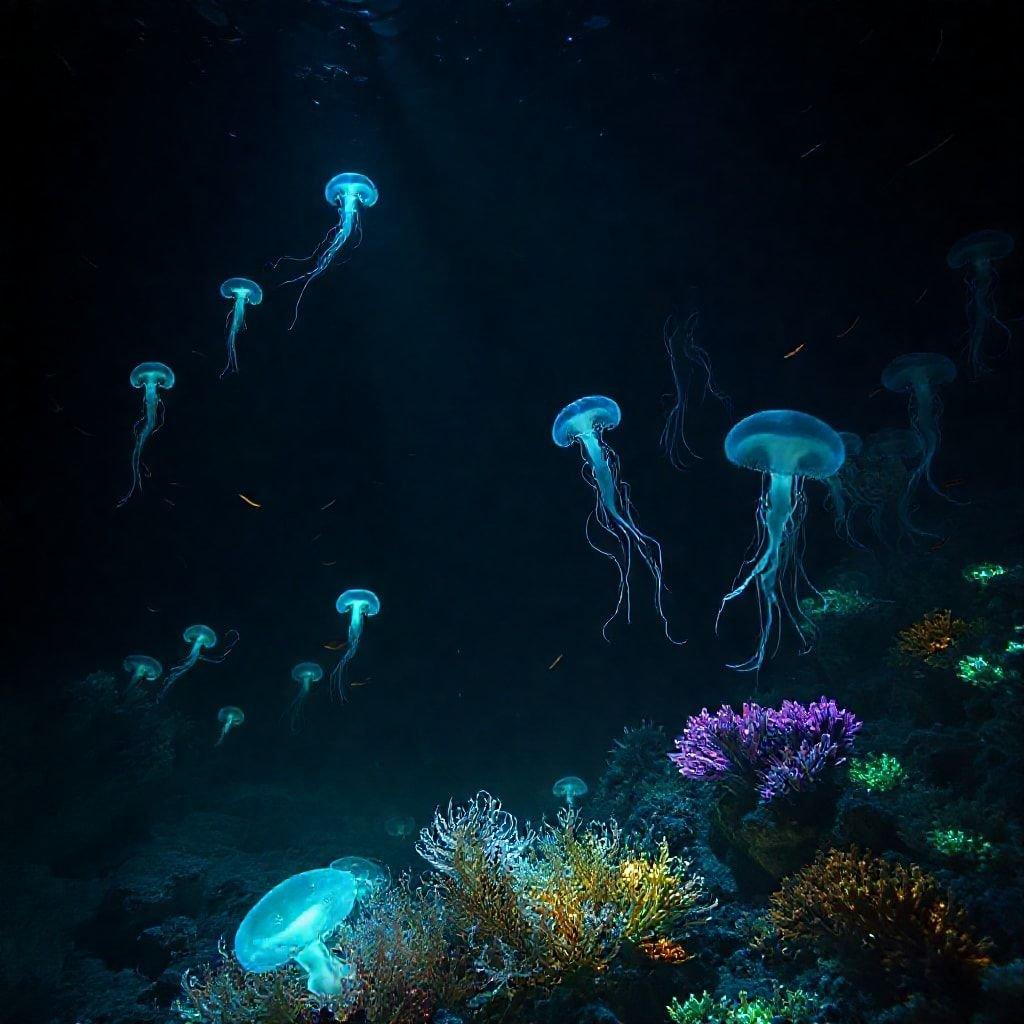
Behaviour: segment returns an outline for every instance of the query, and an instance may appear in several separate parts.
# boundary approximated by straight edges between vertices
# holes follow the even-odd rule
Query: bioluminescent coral
[[[184,640],[189,646],[189,652],[183,661],[172,667],[165,680],[158,699],[164,699],[177,680],[196,665],[200,661],[218,663],[224,660],[238,641],[238,633],[234,630],[228,631],[226,649],[218,656],[211,656],[204,653],[217,645],[218,637],[214,630],[205,625],[197,624],[186,628],[182,635]]]
[[[672,466],[677,469],[687,469],[687,458],[700,458],[692,450],[685,436],[686,418],[694,374],[701,378],[702,398],[710,394],[724,405],[729,414],[732,410],[731,400],[716,386],[708,353],[695,340],[698,316],[694,311],[681,326],[673,315],[664,323],[663,338],[673,382],[674,393],[672,397],[673,405],[666,418],[660,439],[661,447]]]
[[[691,779],[716,781],[737,792],[755,788],[761,801],[767,803],[779,797],[795,795],[814,788],[845,760],[862,725],[853,713],[838,707],[835,701],[823,698],[806,706],[794,701],[784,701],[779,709],[763,708],[755,703],[744,703],[739,713],[726,704],[712,715],[705,707],[699,714],[689,718],[682,734],[675,741],[678,752],[667,755],[683,776]]]
[[[292,732],[297,733],[301,727],[305,703],[308,699],[312,686],[323,677],[323,669],[319,664],[308,662],[303,662],[294,666],[291,672],[291,677],[293,681],[299,684],[299,689],[290,707],[290,723]]]
[[[833,618],[849,618],[863,613],[875,607],[878,602],[874,599],[865,596],[854,590],[843,590],[836,588],[824,588],[816,594],[802,599],[800,607],[804,615],[812,619]]]
[[[926,839],[930,847],[944,857],[981,861],[989,860],[995,852],[993,845],[978,833],[953,828],[945,829],[936,828],[926,832]]]
[[[163,674],[163,667],[157,659],[143,655],[129,655],[124,659],[123,666],[124,671],[129,674],[129,681],[125,693],[125,700],[133,700],[139,697],[143,682],[153,682]]]
[[[1007,674],[1003,666],[991,661],[983,655],[968,655],[959,659],[956,670],[957,676],[964,682],[983,690],[992,690],[1007,682]]]
[[[903,658],[929,662],[951,650],[967,630],[967,624],[962,620],[953,617],[950,609],[932,611],[916,623],[897,634],[897,651]]]
[[[604,440],[605,432],[616,428],[621,420],[621,411],[614,399],[595,394],[568,403],[558,414],[552,428],[552,439],[557,446],[566,448],[578,442],[583,456],[584,477],[595,492],[595,506],[587,523],[586,536],[591,547],[614,563],[619,577],[618,598],[614,609],[601,630],[607,640],[607,627],[625,604],[627,622],[631,617],[629,574],[634,551],[652,574],[654,585],[654,604],[666,636],[671,640],[666,617],[662,608],[663,576],[662,548],[658,541],[641,530],[635,522],[628,486],[619,477],[618,458]],[[615,544],[615,550],[608,550],[595,543],[590,534],[590,521],[595,522]]]
[[[374,592],[364,589],[349,589],[342,593],[336,601],[336,610],[342,615],[349,614],[347,642],[341,657],[331,674],[332,687],[339,697],[344,698],[344,675],[346,667],[357,652],[363,632],[366,618],[376,616],[380,609],[380,600]]]
[[[333,860],[329,865],[331,869],[348,872],[356,881],[356,900],[364,901],[374,894],[384,889],[390,884],[391,878],[390,871],[383,865],[373,859],[352,855]]]
[[[873,792],[886,792],[898,786],[906,777],[906,772],[897,758],[887,753],[869,754],[863,758],[851,758],[849,765],[849,779],[856,785]]]
[[[273,888],[249,910],[235,934],[234,953],[245,970],[256,973],[270,971],[290,961],[297,963],[307,973],[307,989],[318,996],[333,996],[341,992],[344,981],[352,976],[352,968],[331,954],[324,942],[340,925],[352,910],[356,897],[356,882],[350,873],[327,868],[302,872],[290,877]]]
[[[217,718],[222,727],[217,741],[215,745],[220,746],[224,741],[229,732],[243,723],[245,719],[245,715],[241,708],[234,706],[226,706],[221,708],[218,712]]]
[[[968,326],[968,357],[972,375],[977,378],[989,370],[985,360],[984,343],[990,327],[994,326],[1009,336],[1009,328],[998,318],[994,298],[994,288],[997,275],[992,265],[994,261],[1004,258],[1015,248],[1012,236],[1000,230],[986,229],[966,236],[953,245],[947,256],[947,262],[951,269],[964,268],[968,294],[967,312]]]
[[[587,794],[589,788],[584,780],[575,776],[568,776],[560,779],[553,785],[552,790],[553,795],[565,801],[567,807],[574,807],[576,799]]]
[[[780,989],[769,998],[750,998],[746,992],[740,991],[734,1001],[725,996],[716,1000],[706,990],[699,997],[692,993],[683,1004],[674,998],[666,1009],[672,1024],[773,1024],[783,1021],[787,1024],[818,1024],[822,1020],[820,1003],[815,997],[800,989],[788,990]]]
[[[743,594],[751,584],[756,583],[761,617],[760,639],[755,653],[746,661],[728,666],[739,671],[755,671],[761,667],[777,619],[781,630],[780,608],[786,614],[807,647],[805,632],[812,628],[800,611],[799,587],[807,580],[802,563],[801,537],[806,510],[803,481],[807,478],[825,480],[842,467],[846,453],[841,438],[828,424],[808,414],[787,410],[768,410],[744,418],[729,431],[724,444],[726,457],[735,465],[758,472],[762,477],[762,491],[757,510],[756,551],[739,572],[738,581],[722,600],[718,615],[719,619],[726,604]]]
[[[255,282],[242,276],[226,279],[220,286],[221,297],[232,300],[233,304],[229,319],[227,339],[227,363],[219,376],[223,377],[230,372],[238,373],[238,366],[236,342],[238,334],[244,327],[245,305],[259,305],[263,298],[262,288]]]
[[[338,210],[338,221],[309,257],[300,258],[299,261],[315,260],[313,269],[283,283],[303,282],[295,307],[294,317],[289,330],[295,326],[301,301],[308,286],[328,269],[337,255],[349,240],[360,228],[360,208],[375,206],[380,195],[373,182],[367,176],[357,173],[346,172],[335,175],[325,184],[324,195],[327,203]]]
[[[1006,566],[996,563],[987,562],[968,565],[963,571],[963,578],[968,581],[985,586],[992,581],[1008,575],[1009,571]]]
[[[141,485],[141,457],[144,446],[149,438],[158,428],[157,415],[164,408],[158,391],[174,388],[175,378],[173,371],[165,364],[158,362],[143,362],[132,370],[129,380],[132,387],[143,391],[143,415],[134,426],[135,441],[132,452],[131,461],[132,480],[129,490],[118,503],[118,507],[124,505],[132,495]]]

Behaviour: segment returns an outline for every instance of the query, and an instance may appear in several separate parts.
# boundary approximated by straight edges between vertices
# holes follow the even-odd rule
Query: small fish
[[[840,339],[845,337],[853,331],[859,322],[860,316],[858,315],[850,325],[842,332],[836,335],[836,339]]]
[[[883,388],[877,388],[871,392],[867,396],[869,400],[873,398],[882,393]]]
[[[557,667],[559,663],[563,660],[564,654],[559,654],[555,659],[548,667],[548,671],[550,671]]]
[[[330,651],[337,651],[347,647],[347,641],[330,641],[322,644],[322,647]]]
[[[327,567],[333,566],[337,564],[336,560],[331,561],[322,561],[321,564],[322,566]]]
[[[262,505],[244,494],[239,492],[238,496],[249,506],[253,508],[258,509],[262,508]]]
[[[962,485],[966,482],[963,478],[958,478],[944,482],[942,486],[945,488],[949,488]]]
[[[324,511],[332,507],[336,502],[337,498],[332,498],[329,502],[320,508],[321,511]]]
[[[365,680],[354,681],[350,683],[349,682],[349,686],[355,688],[365,686],[369,682],[371,677],[369,677]]]
[[[823,147],[824,143],[818,143],[806,151],[801,155],[800,159],[804,159],[817,151]]]
[[[806,343],[802,343],[782,357],[785,359],[789,359],[793,357],[803,350],[806,346]]]

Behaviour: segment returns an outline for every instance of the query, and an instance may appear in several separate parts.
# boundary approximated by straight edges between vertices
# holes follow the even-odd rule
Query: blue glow
[[[158,429],[157,416],[164,407],[158,393],[159,389],[167,390],[174,387],[175,379],[173,371],[165,364],[158,362],[144,362],[135,367],[130,374],[130,383],[132,387],[143,391],[143,415],[134,426],[135,443],[132,451],[131,464],[132,479],[130,489],[119,502],[117,507],[124,505],[136,490],[141,487],[141,457],[143,449],[150,435]]]
[[[298,262],[315,261],[313,269],[283,283],[303,282],[295,307],[295,313],[289,330],[294,328],[298,315],[300,303],[309,284],[324,273],[351,237],[361,229],[360,207],[373,207],[377,202],[380,194],[370,178],[358,173],[347,172],[336,175],[327,182],[324,191],[326,202],[338,210],[338,223],[334,225],[310,256],[302,258],[285,257],[277,261],[274,268],[285,259]]]
[[[1006,257],[1014,248],[1013,237],[1003,231],[987,229],[973,233],[956,242],[947,255],[947,264],[954,269],[964,268],[968,294],[967,312],[968,326],[968,359],[972,375],[976,378],[990,371],[985,361],[984,342],[991,325],[1010,337],[1010,330],[998,317],[995,305],[994,290],[998,277],[992,262]]]
[[[124,659],[123,666],[124,671],[129,675],[129,682],[125,692],[125,699],[129,701],[134,700],[143,695],[141,691],[143,682],[153,682],[163,674],[163,667],[157,659],[143,655],[129,655]]]
[[[219,737],[215,745],[220,746],[230,731],[243,723],[245,719],[245,715],[241,708],[234,706],[225,706],[220,709],[218,713],[218,721],[222,727]]]
[[[814,628],[800,608],[800,584],[809,584],[802,564],[802,540],[806,506],[803,481],[807,478],[824,480],[838,472],[846,458],[842,439],[829,425],[810,415],[788,410],[767,410],[744,418],[729,431],[724,444],[725,455],[733,464],[762,474],[762,492],[758,503],[755,553],[743,565],[732,589],[723,597],[718,614],[719,619],[727,603],[741,596],[752,583],[756,583],[760,610],[760,637],[755,654],[745,661],[727,666],[738,671],[757,671],[763,663],[770,638],[778,621],[781,636],[782,611],[791,622],[807,649],[807,636]]]
[[[217,634],[209,627],[198,623],[186,628],[182,635],[184,640],[189,646],[189,651],[183,661],[172,667],[167,676],[157,700],[163,700],[180,677],[192,669],[199,661],[219,663],[225,659],[238,641],[240,635],[233,629],[226,636],[227,646],[220,656],[211,656],[203,652],[216,646],[218,642]]]
[[[313,684],[321,680],[323,676],[323,669],[319,664],[311,662],[302,662],[294,666],[291,672],[291,677],[293,681],[299,684],[299,690],[290,707],[290,715],[291,731],[296,734],[301,728],[305,703],[308,699]]]
[[[347,666],[358,650],[364,627],[366,618],[378,615],[380,608],[380,600],[374,592],[364,589],[349,589],[342,593],[336,601],[336,610],[342,615],[349,614],[348,641],[340,659],[331,674],[332,688],[340,698],[344,700],[344,675]]]
[[[345,980],[354,976],[353,968],[332,955],[323,941],[334,933],[353,909],[358,885],[350,872],[324,868],[299,873],[288,878],[269,891],[250,909],[237,930],[234,941],[235,956],[245,971],[265,974],[293,960],[307,973],[307,990],[318,996],[332,996],[340,994]]]
[[[236,342],[238,334],[244,327],[244,315],[246,305],[259,305],[263,298],[262,288],[255,282],[242,276],[225,280],[220,287],[220,296],[233,301],[232,310],[229,316],[229,325],[227,339],[227,362],[220,375],[222,379],[227,373],[238,373],[238,366]]]
[[[607,627],[625,605],[627,623],[631,619],[629,576],[633,552],[637,553],[652,575],[654,582],[654,605],[667,638],[673,642],[662,606],[663,580],[662,549],[657,540],[642,531],[635,522],[628,486],[619,477],[617,456],[605,442],[604,433],[618,426],[622,414],[617,403],[607,396],[595,395],[581,398],[565,406],[556,417],[552,429],[552,438],[555,444],[564,448],[578,442],[583,456],[583,476],[595,493],[595,507],[587,521],[586,536],[590,546],[615,564],[619,578],[618,598],[614,609],[601,630],[607,640]],[[592,520],[614,541],[615,549],[608,550],[594,543],[589,533]]]

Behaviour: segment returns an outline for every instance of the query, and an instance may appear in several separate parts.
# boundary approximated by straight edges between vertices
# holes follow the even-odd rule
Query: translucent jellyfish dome
[[[374,592],[365,589],[355,588],[347,590],[340,595],[336,602],[336,610],[343,614],[350,611],[355,607],[360,607],[365,614],[372,617],[378,614],[380,609],[380,600]]]
[[[123,670],[139,680],[154,681],[163,673],[163,667],[157,659],[143,655],[129,655],[123,661]]]
[[[583,779],[575,776],[568,776],[560,779],[553,785],[552,790],[553,795],[565,801],[568,806],[572,807],[577,799],[587,794],[589,788]]]
[[[260,305],[263,299],[262,288],[255,281],[242,277],[233,277],[224,281],[220,287],[220,293],[223,298],[241,300],[250,305]]]
[[[333,206],[339,206],[346,197],[352,197],[359,201],[363,206],[370,207],[374,206],[378,200],[379,194],[376,185],[366,176],[360,173],[347,172],[337,174],[328,181],[325,187],[324,193],[327,203]]]
[[[170,367],[161,362],[152,361],[139,364],[130,372],[130,383],[133,388],[142,389],[149,387],[155,387],[165,389],[172,389],[175,384],[175,376]]]
[[[617,402],[610,397],[598,395],[581,398],[569,403],[558,413],[552,428],[552,437],[555,444],[563,448],[571,446],[578,438],[617,427],[621,421],[621,411]]]
[[[205,625],[199,624],[195,624],[186,628],[182,635],[185,641],[199,649],[205,649],[215,647],[218,641],[217,635],[213,629]]]
[[[414,818],[410,816],[393,815],[387,818],[384,823],[384,828],[387,835],[394,838],[403,838],[410,835],[414,832],[416,827]]]
[[[844,444],[838,433],[822,420],[805,413],[789,410],[767,410],[745,417],[730,430],[725,441],[725,456],[735,465],[768,474],[825,479],[838,471],[845,458]]]
[[[352,875],[356,882],[356,899],[363,901],[377,891],[386,887],[390,881],[390,872],[385,866],[372,859],[354,855],[339,858],[331,862],[330,867],[335,870],[347,872]]]
[[[918,352],[904,355],[896,358],[887,365],[882,374],[881,381],[884,387],[893,392],[900,393],[917,388],[923,385],[931,386],[950,383],[955,379],[957,371],[954,362],[943,354],[931,352]]]
[[[323,676],[323,669],[319,664],[310,662],[302,662],[294,666],[291,673],[293,681],[306,685],[319,681]]]
[[[962,238],[951,247],[947,255],[947,263],[950,268],[956,269],[971,264],[1004,258],[1012,252],[1014,245],[1014,238],[1004,231],[993,229],[984,229],[970,234]]]
[[[218,712],[218,721],[223,725],[232,728],[242,724],[245,719],[245,715],[242,709],[236,706],[224,706]]]

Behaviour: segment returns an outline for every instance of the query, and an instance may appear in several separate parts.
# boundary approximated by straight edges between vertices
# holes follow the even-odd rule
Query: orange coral
[[[639,944],[639,948],[647,957],[656,962],[670,964],[679,964],[692,958],[692,956],[680,943],[664,937],[652,940],[645,940]]]
[[[924,616],[921,620],[899,633],[897,639],[897,647],[900,654],[905,657],[928,662],[951,649],[966,631],[968,625],[962,620],[953,618],[950,609],[933,611]]]

